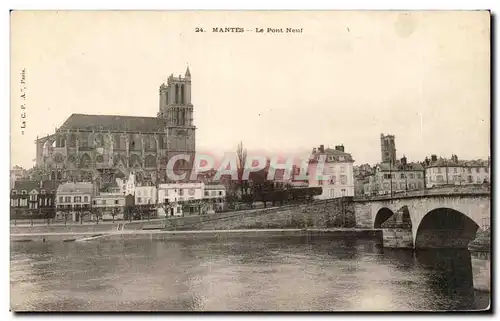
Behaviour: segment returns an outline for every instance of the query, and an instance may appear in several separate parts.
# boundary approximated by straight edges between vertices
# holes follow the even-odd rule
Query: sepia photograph
[[[10,219],[9,303],[11,312],[436,312],[449,311],[486,312],[491,310],[491,73],[491,12],[486,10],[438,11],[166,11],[61,11],[11,10],[10,15]]]

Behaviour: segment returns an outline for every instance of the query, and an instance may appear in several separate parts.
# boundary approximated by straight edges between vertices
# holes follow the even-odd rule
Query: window
[[[468,173],[472,173],[472,169],[470,168],[466,169],[468,170]]]
[[[137,190],[137,196],[141,196],[141,190]]]
[[[418,182],[418,188],[421,189],[422,189],[423,182],[422,184],[422,182]]]
[[[387,182],[383,184],[384,190],[388,190],[389,188],[389,182],[388,184]]]
[[[209,196],[209,191],[205,191],[204,194],[205,196]]]
[[[63,197],[61,196],[57,199],[59,199],[59,203],[63,203]]]
[[[345,172],[345,167],[343,166],[340,167],[340,172],[343,173]]]
[[[137,202],[139,203],[143,202],[142,201],[141,197],[137,197]]]
[[[28,194],[27,193],[27,191],[26,190],[22,190],[21,194],[24,195]]]
[[[334,175],[332,175],[330,179],[330,184],[331,184],[335,185],[336,183],[336,176]]]
[[[478,173],[480,173],[480,168],[478,166],[476,169],[477,174]]]
[[[93,205],[96,205],[96,200],[93,200],[92,204],[93,202]]]
[[[216,196],[216,191],[212,191],[211,194],[211,196]]]
[[[405,177],[405,176],[402,172],[400,175],[401,180],[402,179],[406,178]]]
[[[334,160],[333,156],[329,156],[328,159],[328,161],[333,161]]]
[[[437,168],[437,173],[441,173],[441,168]]]
[[[115,200],[115,205],[118,205],[119,204],[119,200]]]
[[[46,192],[43,188],[41,191],[41,194],[46,194]]]
[[[480,177],[477,177],[477,182],[478,184],[482,183],[482,181]]]
[[[12,190],[12,195],[16,195],[17,193],[17,191],[16,190]]]
[[[89,201],[88,196],[84,196],[84,202],[88,202]]]
[[[179,196],[183,196],[184,193],[182,192],[184,192],[183,189],[179,189]]]
[[[341,189],[342,196],[345,196],[346,192],[346,190],[345,189]]]
[[[182,208],[178,207],[177,208],[176,212],[179,213],[180,213],[181,209]]]
[[[415,178],[415,174],[414,173],[410,173],[409,177],[410,175],[410,179],[414,179]]]
[[[438,182],[443,182],[443,176],[441,175],[437,175],[436,178]]]
[[[329,197],[333,198],[334,196],[334,189],[330,189],[329,192]]]
[[[219,196],[222,196],[223,194],[223,192],[221,191],[219,191]]]
[[[195,195],[195,189],[192,188],[188,190],[188,195],[192,196]]]
[[[422,174],[420,173],[418,173],[417,176],[418,179],[421,179],[422,178]]]
[[[339,160],[342,161],[346,160],[345,159],[345,157],[343,156],[339,156]]]
[[[169,192],[168,194],[168,189],[166,189],[165,192],[165,196],[168,196]]]
[[[65,202],[67,203],[71,203],[71,197],[70,196],[66,196],[65,198]]]
[[[473,177],[469,175],[468,178],[468,183],[473,183]]]
[[[342,185],[346,185],[347,183],[347,177],[346,175],[342,175],[341,174],[340,179]]]
[[[75,204],[77,202],[81,202],[81,196],[75,196],[74,199]]]
[[[400,185],[400,189],[404,190],[406,186],[405,187],[405,183],[401,182]]]

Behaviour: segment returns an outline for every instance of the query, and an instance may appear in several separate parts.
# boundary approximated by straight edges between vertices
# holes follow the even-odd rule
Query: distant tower
[[[168,125],[173,126],[193,126],[193,106],[191,103],[191,76],[189,68],[188,66],[183,78],[180,74],[178,78],[171,75],[168,78],[167,84],[163,83],[159,88],[160,98],[159,111],[157,117],[167,119]]]
[[[386,135],[382,134],[380,135],[381,145],[381,153],[382,163],[387,163],[392,162],[392,164],[396,164],[396,155],[395,136],[393,135]]]

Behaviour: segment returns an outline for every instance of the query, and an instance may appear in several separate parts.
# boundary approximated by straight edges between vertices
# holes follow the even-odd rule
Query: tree
[[[112,210],[111,214],[112,216],[112,220],[113,224],[115,222],[115,218],[118,214],[120,210],[118,207],[114,207]]]

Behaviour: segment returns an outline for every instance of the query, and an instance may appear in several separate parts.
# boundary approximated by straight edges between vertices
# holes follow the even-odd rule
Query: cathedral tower
[[[161,118],[166,119],[169,126],[177,126],[181,127],[186,126],[188,127],[193,126],[193,106],[191,102],[191,75],[188,67],[183,78],[180,74],[178,78],[170,75],[168,79],[167,84],[163,83],[160,87],[160,103],[158,117]]]

